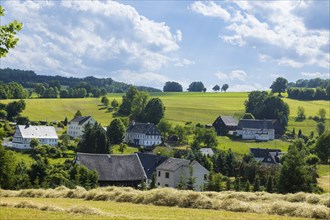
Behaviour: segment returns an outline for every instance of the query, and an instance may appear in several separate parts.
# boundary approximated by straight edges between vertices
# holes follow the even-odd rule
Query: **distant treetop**
[[[165,92],[182,92],[183,90],[183,89],[182,85],[177,82],[173,82],[169,81],[165,83],[163,90]]]

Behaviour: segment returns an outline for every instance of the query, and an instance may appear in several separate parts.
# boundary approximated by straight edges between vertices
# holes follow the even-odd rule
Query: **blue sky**
[[[329,1],[211,1],[66,1],[1,1],[6,13],[0,22],[4,24],[16,19],[23,23],[23,29],[18,35],[20,39],[19,44],[1,61],[1,68],[7,67],[34,71],[38,74],[84,77],[92,75],[96,77],[110,77],[116,80],[134,84],[162,88],[166,81],[178,81],[186,88],[193,81],[202,81],[209,91],[216,84],[229,83],[229,91],[249,91],[259,89],[267,89],[277,76],[282,76],[292,81],[303,78],[329,78],[329,19]]]

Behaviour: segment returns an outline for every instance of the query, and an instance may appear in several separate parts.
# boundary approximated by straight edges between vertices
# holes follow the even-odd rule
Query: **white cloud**
[[[281,1],[245,1],[221,2],[217,3],[211,2],[206,3],[196,2],[191,4],[192,11],[214,18],[217,13],[213,12],[215,8],[223,10],[221,14],[229,14],[225,16],[216,16],[228,23],[226,27],[230,34],[220,34],[220,38],[225,42],[240,46],[248,45],[255,46],[261,55],[260,58],[261,62],[273,61],[280,65],[284,65],[299,68],[308,65],[315,65],[329,69],[329,52],[322,49],[329,45],[329,31],[323,29],[319,30],[309,29],[305,25],[303,17],[299,17],[296,12],[297,9],[307,8],[312,4],[311,2]],[[229,4],[232,6],[225,9],[221,6]],[[201,8],[199,11],[195,8]]]
[[[330,75],[329,71],[328,73],[312,72],[302,72],[301,75],[305,77],[312,78],[321,78],[330,79]]]
[[[122,70],[124,71],[120,71],[113,76],[114,79],[118,81],[124,82],[130,84],[148,86],[159,88],[162,88],[165,83],[165,82],[170,81],[170,79],[163,75],[158,73],[148,72],[134,72],[127,70]]]
[[[237,80],[244,81],[246,78],[247,77],[247,73],[245,71],[241,70],[233,70],[233,71],[227,74],[219,71],[218,72],[214,74],[218,79],[223,80]]]
[[[264,87],[257,83],[253,83],[251,84],[236,84],[232,86],[229,85],[229,89],[227,90],[238,92],[245,92],[259,90],[266,90],[269,88]]]
[[[168,65],[175,65],[180,58],[175,54],[180,48],[178,42],[182,41],[182,34],[179,29],[173,33],[167,23],[153,21],[139,14],[133,7],[114,1],[70,1],[64,0],[60,2],[42,1],[6,1],[4,6],[7,11],[4,22],[16,19],[23,22],[23,29],[18,35],[20,41],[7,58],[2,59],[1,63],[2,67],[9,66],[24,69],[31,69],[40,74],[62,74],[81,77],[86,75],[111,76],[109,73],[127,69],[138,72],[152,72]]]
[[[175,66],[182,67],[189,65],[195,64],[195,62],[190,60],[186,58],[182,58],[184,59],[178,60],[177,61],[175,65]]]
[[[217,17],[221,18],[225,20],[229,20],[230,18],[230,14],[224,9],[219,5],[218,5],[213,2],[204,2],[198,1],[196,2],[195,2],[190,5],[190,9],[205,16],[216,17]]]

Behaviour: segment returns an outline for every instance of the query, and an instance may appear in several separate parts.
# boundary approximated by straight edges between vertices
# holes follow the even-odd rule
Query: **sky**
[[[38,74],[79,77],[94,76],[100,78],[111,78],[115,80],[136,85],[149,86],[162,89],[166,81],[180,82],[185,90],[192,81],[202,81],[209,92],[217,84],[221,86],[226,82],[229,86],[228,91],[247,91],[268,89],[272,82],[278,77],[285,77],[290,82],[300,79],[309,79],[317,77],[329,79],[330,55],[329,16],[330,4],[328,0],[308,1],[226,1],[165,1],[94,1],[76,0],[32,1],[0,0],[1,4],[5,10],[5,16],[1,18],[1,25],[17,20],[23,23],[23,29],[18,33],[19,43],[6,57],[0,60],[1,68],[11,68],[34,71]]]

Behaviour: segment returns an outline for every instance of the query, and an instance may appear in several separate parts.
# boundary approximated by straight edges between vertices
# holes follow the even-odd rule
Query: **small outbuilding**
[[[233,132],[237,130],[238,126],[238,120],[231,116],[219,116],[212,124],[216,131],[218,135],[224,135],[229,134],[227,133],[231,131]]]

